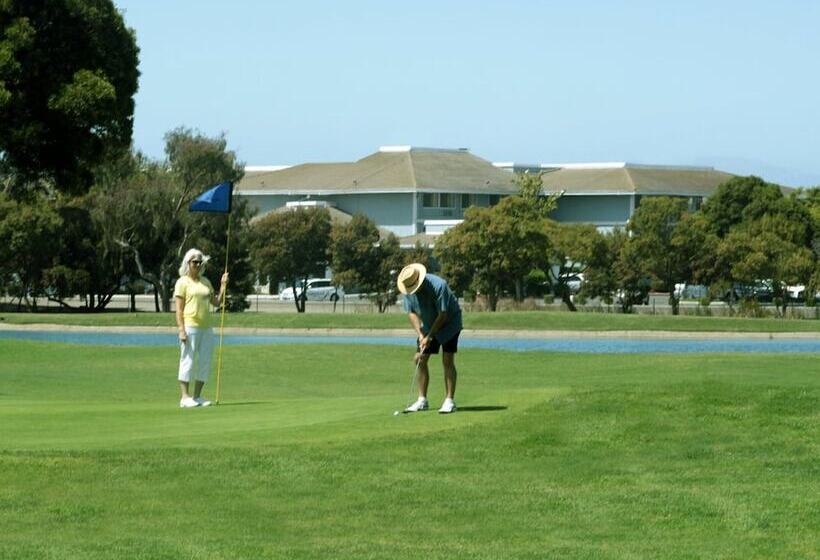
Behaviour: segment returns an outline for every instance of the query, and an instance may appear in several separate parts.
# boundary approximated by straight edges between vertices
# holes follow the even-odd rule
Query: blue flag
[[[200,195],[189,204],[189,211],[194,212],[231,213],[233,182],[223,182]]]

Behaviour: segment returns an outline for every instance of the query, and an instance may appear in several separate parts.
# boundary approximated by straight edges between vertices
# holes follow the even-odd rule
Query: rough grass
[[[584,559],[681,558],[817,558],[817,536],[820,532],[820,385],[816,355],[580,355],[469,350],[459,353],[459,412],[446,417],[431,413],[391,416],[404,403],[412,371],[409,349],[382,347],[299,346],[225,347],[222,405],[206,409],[176,409],[175,349],[76,346],[0,340],[0,558],[579,558]],[[435,364],[430,390],[435,405],[441,398],[440,364]]]

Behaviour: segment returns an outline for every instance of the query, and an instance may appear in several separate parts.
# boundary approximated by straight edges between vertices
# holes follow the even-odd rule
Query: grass
[[[820,332],[820,320],[707,317],[554,312],[540,311],[520,311],[516,312],[480,312],[464,313],[464,326],[468,329],[617,331],[624,330],[704,332]],[[373,313],[268,313],[245,312],[227,315],[225,322],[227,327],[267,328],[410,328],[406,316],[400,313],[377,314]],[[173,314],[144,312],[136,313],[113,312],[88,314],[72,313],[0,313],[0,324],[39,324],[46,323],[66,325],[108,326],[174,326]]]
[[[577,558],[581,559],[818,558],[817,537],[820,532],[820,382],[815,355],[581,355],[468,350],[459,354],[459,412],[448,417],[431,413],[391,416],[404,402],[412,371],[409,349],[386,347],[296,346],[226,346],[222,406],[184,411],[175,407],[175,348],[96,347],[0,340],[0,558],[347,558]],[[432,368],[431,397],[435,405],[442,398],[439,363]]]

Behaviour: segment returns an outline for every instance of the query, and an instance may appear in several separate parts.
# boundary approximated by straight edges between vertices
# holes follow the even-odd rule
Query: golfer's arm
[[[175,317],[178,329],[180,332],[184,332],[184,317],[183,312],[184,306],[184,302],[183,298],[179,297],[175,297]]]
[[[418,316],[414,313],[410,312],[408,315],[411,324],[416,332],[418,337],[421,338],[424,336],[422,330],[422,325],[420,320]]]
[[[433,337],[436,333],[440,331],[441,329],[446,323],[448,319],[448,315],[446,311],[441,311],[438,315],[436,319],[430,329],[430,331],[428,334],[429,337]]]
[[[220,307],[222,303],[223,290],[225,290],[225,286],[221,283],[219,293],[213,292],[212,294],[212,298],[211,302],[214,307]]]

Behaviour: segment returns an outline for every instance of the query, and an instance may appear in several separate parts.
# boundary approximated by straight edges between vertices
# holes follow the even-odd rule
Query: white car
[[[584,273],[565,273],[561,275],[561,279],[565,284],[571,294],[575,294],[579,292],[584,281]]]
[[[336,301],[340,299],[344,296],[344,291],[341,287],[337,287],[332,284],[330,279],[315,279],[308,279],[305,299],[309,301]],[[293,288],[289,287],[280,292],[280,300],[289,300],[291,301],[295,299]],[[296,293],[296,297],[301,296],[301,286],[297,284]]]

